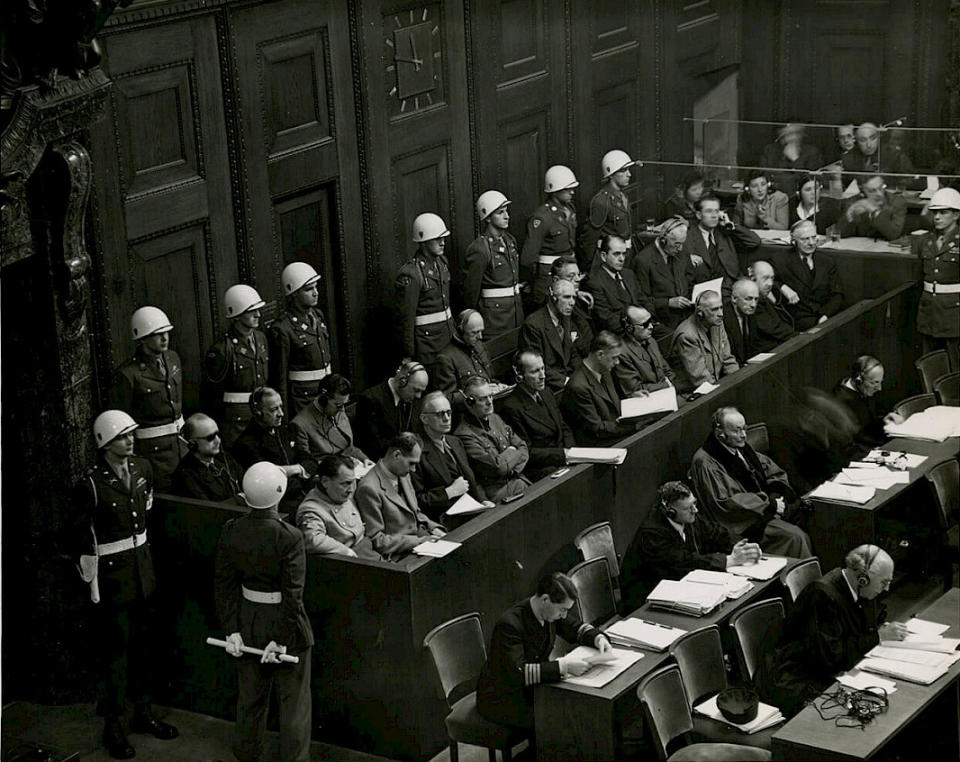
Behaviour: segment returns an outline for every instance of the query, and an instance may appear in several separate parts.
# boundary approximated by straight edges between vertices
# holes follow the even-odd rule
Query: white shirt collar
[[[685,529],[684,525],[679,523],[675,521],[669,517],[667,517],[667,520],[673,528],[675,528],[680,535],[685,542]]]
[[[841,571],[841,575],[846,583],[848,588],[849,589],[854,601],[857,602],[859,598],[857,590],[851,584],[846,574]]]
[[[702,236],[705,244],[707,248],[709,248],[711,235],[713,235],[714,231],[710,231],[703,228],[702,226],[698,225],[698,229]],[[714,239],[716,238],[714,235]]]
[[[396,388],[396,382],[394,378],[390,377],[387,382],[392,394],[395,407],[399,407],[401,401],[398,392]]]

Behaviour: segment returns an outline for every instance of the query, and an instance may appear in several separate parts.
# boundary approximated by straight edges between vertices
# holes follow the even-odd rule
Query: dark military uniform
[[[917,318],[918,331],[922,334],[925,352],[945,347],[951,359],[951,367],[956,368],[960,362],[958,351],[960,344],[960,274],[960,225],[954,225],[952,230],[939,239],[935,231],[917,235],[914,245],[923,265],[923,292],[920,299]]]
[[[560,203],[551,199],[536,209],[527,226],[527,235],[521,254],[521,268],[525,279],[533,278],[533,302],[540,305],[546,301],[550,283],[550,267],[558,256],[575,254],[577,222],[576,212],[572,206]]]
[[[501,237],[485,234],[474,240],[466,250],[463,269],[463,306],[478,309],[484,318],[485,335],[488,339],[510,330],[519,328],[523,321],[523,313],[519,287],[520,273],[519,257],[516,239],[505,231]]]
[[[184,446],[177,435],[183,424],[182,411],[182,364],[176,352],[168,350],[159,357],[149,356],[142,346],[138,346],[134,356],[117,369],[109,394],[110,407],[127,412],[140,426],[135,432],[137,453],[150,460],[158,488],[166,488],[184,452]]]
[[[244,471],[257,462],[266,461],[280,466],[301,465],[305,470],[307,475],[305,479],[299,476],[289,476],[287,491],[281,503],[282,508],[291,509],[294,514],[299,503],[305,496],[311,479],[316,469],[316,461],[311,459],[299,460],[297,456],[295,437],[289,426],[284,424],[269,429],[253,417],[234,445],[232,451],[235,458]]]
[[[268,330],[270,385],[280,392],[287,416],[291,418],[315,399],[318,393],[319,381],[331,372],[331,358],[328,329],[322,311],[317,308],[310,308],[302,313],[289,310],[271,323]]]
[[[453,339],[454,327],[450,305],[450,272],[446,256],[442,254],[434,256],[421,249],[400,268],[395,283],[395,291],[402,350],[405,357],[414,358],[429,368],[435,363],[436,354]]]
[[[615,235],[623,238],[626,243],[629,256],[632,246],[633,224],[628,200],[625,194],[608,181],[593,197],[590,203],[588,224],[583,227],[581,245],[583,256],[581,267],[584,273],[589,273],[596,256],[599,240],[606,235]]]
[[[218,421],[223,444],[228,447],[232,446],[251,419],[252,413],[249,404],[250,393],[267,383],[269,353],[266,335],[255,328],[248,336],[244,336],[237,328],[236,320],[231,322],[223,337],[208,350],[204,365],[210,400],[204,403],[207,411]]]
[[[128,692],[140,709],[149,707],[149,692],[153,678],[152,665],[155,660],[151,634],[158,624],[148,604],[157,584],[148,540],[146,521],[153,499],[153,470],[149,461],[138,457],[128,458],[129,483],[125,484],[101,454],[96,464],[77,485],[75,491],[76,514],[69,540],[75,555],[99,555],[97,580],[101,599],[95,610],[101,631],[97,646],[105,658],[105,689],[99,711],[107,717],[117,717],[123,713]]]
[[[287,648],[287,654],[299,656],[299,663],[261,664],[257,656],[243,655],[237,660],[238,678],[237,745],[235,751],[239,760],[260,759],[272,688],[276,689],[279,709],[280,758],[286,762],[308,762],[311,733],[311,700],[310,681],[313,632],[303,604],[303,593],[306,569],[304,538],[300,530],[282,520],[276,510],[253,510],[248,514],[227,522],[221,531],[215,560],[215,598],[222,629],[228,635],[239,631],[245,645],[263,649],[272,641]]]

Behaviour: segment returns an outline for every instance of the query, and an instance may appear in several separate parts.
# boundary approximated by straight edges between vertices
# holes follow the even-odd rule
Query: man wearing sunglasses
[[[242,471],[238,463],[223,449],[217,422],[203,413],[194,413],[186,421],[180,435],[186,442],[189,452],[181,461],[173,476],[172,493],[196,499],[218,502],[230,501],[239,502],[240,482]]]
[[[622,391],[626,395],[638,397],[647,396],[650,392],[674,385],[675,379],[674,372],[664,358],[653,336],[655,321],[649,312],[642,307],[630,306],[623,317],[619,333],[623,342],[623,350],[613,371]]]

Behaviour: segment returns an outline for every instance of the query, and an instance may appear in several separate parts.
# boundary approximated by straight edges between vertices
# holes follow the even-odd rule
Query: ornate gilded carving
[[[86,312],[89,290],[87,277],[90,267],[90,258],[86,250],[85,239],[85,219],[91,179],[91,163],[89,155],[85,148],[74,140],[54,147],[53,152],[61,158],[66,169],[69,185],[62,223],[62,258],[54,264],[54,276],[58,282],[58,301],[65,337],[72,343],[81,338],[86,332]]]

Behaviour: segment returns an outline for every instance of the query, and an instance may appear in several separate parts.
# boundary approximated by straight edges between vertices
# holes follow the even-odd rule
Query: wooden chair
[[[481,716],[476,705],[476,683],[486,659],[485,642],[479,613],[473,612],[452,619],[431,630],[424,638],[424,647],[429,651],[439,679],[442,695],[450,710],[445,719],[448,735],[451,762],[458,762],[458,743],[464,743],[487,748],[490,762],[496,762],[496,750],[500,749],[504,762],[510,762],[513,747],[526,737],[522,731],[495,723]]]
[[[698,743],[686,745],[694,728],[692,716],[679,669],[676,665],[668,665],[648,675],[637,688],[637,695],[643,709],[647,725],[650,729],[653,743],[658,759],[673,762],[695,759],[709,759],[713,762],[725,760],[771,760],[771,754],[767,750],[734,744],[716,743]],[[675,747],[678,740],[681,744],[671,755],[670,748]]]
[[[951,372],[949,356],[945,350],[941,349],[926,353],[915,361],[915,366],[920,375],[924,391],[931,394],[934,390],[934,381]]]
[[[818,557],[812,557],[799,562],[790,569],[785,569],[780,575],[781,584],[788,590],[792,602],[796,602],[801,591],[811,582],[822,577],[822,573]]]
[[[600,557],[579,563],[569,570],[568,574],[578,591],[577,609],[582,622],[598,625],[616,614],[616,603],[606,558]]]
[[[747,426],[746,431],[746,438],[749,445],[756,451],[769,456],[770,450],[769,433],[766,423],[760,422]]]
[[[940,405],[951,406],[960,406],[960,371],[946,374],[938,378],[934,383],[934,390],[937,396]]]
[[[752,682],[754,678],[759,661],[760,644],[772,626],[781,627],[785,616],[782,599],[772,599],[751,604],[732,616],[729,625],[735,633],[737,647],[736,655],[741,675],[745,681]]]
[[[933,393],[924,393],[906,398],[902,400],[894,406],[893,411],[899,414],[905,419],[916,413],[938,404],[937,396]]]
[[[953,568],[960,557],[960,530],[958,526],[957,510],[960,503],[960,461],[953,459],[941,463],[930,469],[925,477],[931,487],[938,510],[938,518],[942,532],[941,539],[943,544],[939,550],[943,556],[943,571],[944,593],[952,587],[954,574]]]
[[[618,608],[621,600],[621,593],[619,581],[620,573],[620,558],[616,551],[610,521],[604,521],[590,526],[578,533],[573,542],[585,561],[600,557],[606,558],[614,592],[615,600]]]

